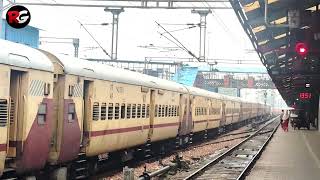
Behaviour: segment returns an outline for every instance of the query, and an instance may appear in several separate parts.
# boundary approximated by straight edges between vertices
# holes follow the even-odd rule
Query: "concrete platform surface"
[[[251,172],[246,178],[246,180],[320,180],[320,132],[313,130],[297,130],[289,129],[289,132],[284,132],[280,126],[276,132],[259,159],[251,171]]]

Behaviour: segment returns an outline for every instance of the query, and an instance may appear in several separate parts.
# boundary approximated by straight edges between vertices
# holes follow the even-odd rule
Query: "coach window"
[[[175,111],[176,106],[172,106],[172,116],[176,116]]]
[[[165,105],[162,105],[162,117],[165,117]]]
[[[175,117],[173,116],[175,116],[174,110],[175,108],[174,104],[171,108],[171,116]]]
[[[168,117],[168,105],[166,105],[165,108],[165,117]]]
[[[8,112],[9,110],[8,105],[8,101],[5,99],[0,99],[0,127],[4,127],[7,126]],[[11,110],[9,118],[10,116],[10,126],[12,123],[14,118],[13,116],[14,112],[13,114],[12,112],[14,108],[13,100],[11,99],[10,99],[12,107],[11,109],[10,107]]]
[[[162,117],[162,105],[158,105],[158,117]]]
[[[131,117],[131,104],[127,104],[127,117],[125,118],[130,119]]]
[[[168,107],[168,116],[171,117],[172,117],[172,106],[170,104]]]
[[[146,116],[146,105],[144,103],[142,106],[142,118],[145,118]]]
[[[106,113],[107,110],[106,103],[102,103],[101,106],[101,113],[100,117],[101,115],[101,120],[106,120],[107,111]]]
[[[68,103],[68,120],[69,122],[73,122],[75,119],[75,104],[74,103],[70,103],[69,105]]]
[[[176,115],[177,117],[177,106],[174,106],[174,113],[173,111],[175,117]]]
[[[43,103],[42,102],[39,106],[37,117],[38,124],[41,125],[45,124],[46,122],[47,106],[47,104]]]
[[[109,103],[108,110],[108,120],[112,120],[113,118],[113,103]]]
[[[134,118],[136,118],[136,104],[133,104],[132,107],[132,113],[131,117]]]
[[[119,119],[120,115],[120,110],[119,103],[116,103],[115,106],[115,114],[114,112],[115,116],[114,114],[115,118],[115,119]]]
[[[141,104],[138,104],[137,107],[137,118],[141,118]]]
[[[50,83],[45,83],[44,88],[44,95],[48,96],[50,93]]]
[[[158,117],[158,105],[155,105],[155,117]]]
[[[125,119],[126,110],[125,109],[125,104],[121,104],[121,110],[120,108],[121,112],[121,117],[119,118],[124,119]]]
[[[150,112],[150,105],[148,103],[146,111],[146,118],[149,118]]]
[[[99,120],[99,103],[97,102],[96,101],[93,105],[93,110],[92,119],[96,121]]]

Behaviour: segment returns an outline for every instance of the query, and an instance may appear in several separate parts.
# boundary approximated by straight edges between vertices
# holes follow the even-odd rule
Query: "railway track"
[[[280,123],[276,120],[279,118],[274,118],[267,123],[262,127],[254,133],[227,151],[211,160],[190,174],[185,177],[175,177],[175,179],[191,180],[194,179],[204,180],[211,179],[228,180],[233,179],[237,180],[244,179],[247,173],[251,168],[265,147],[272,137],[277,128]]]
[[[251,128],[246,128],[246,129],[240,132],[235,133],[232,131],[237,131],[238,129],[233,130],[224,134],[214,137],[215,138],[205,140],[200,142],[196,142],[189,146],[184,148],[175,150],[167,153],[164,155],[158,155],[142,160],[135,160],[126,165],[126,166],[136,168],[140,166],[147,166],[150,164],[148,163],[158,162],[165,158],[169,157],[176,154],[180,153],[200,147],[205,146],[212,144],[217,144],[225,142],[232,141],[238,139],[242,139],[247,137],[251,134],[248,133],[252,133],[255,131]],[[117,168],[116,168],[112,170],[105,170],[92,177],[95,179],[104,178],[109,178],[116,174],[123,171],[122,170],[124,166],[124,165]],[[246,126],[244,126],[240,128],[244,128]],[[232,137],[236,135],[238,136],[236,137]]]

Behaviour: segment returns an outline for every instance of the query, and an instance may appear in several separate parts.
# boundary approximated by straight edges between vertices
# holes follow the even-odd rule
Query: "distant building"
[[[39,29],[31,26],[26,26],[25,28],[19,29],[12,28],[12,27],[8,25],[5,19],[2,19],[1,24],[2,22],[2,27],[1,31],[0,38],[3,39],[14,42],[24,44],[30,46],[34,48],[38,48],[39,46]]]

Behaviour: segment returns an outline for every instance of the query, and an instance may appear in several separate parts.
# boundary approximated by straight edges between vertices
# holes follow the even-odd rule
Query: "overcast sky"
[[[156,25],[155,21],[162,23],[184,24],[189,23],[199,23],[199,15],[191,13],[191,10],[161,10],[125,9],[125,12],[120,14],[119,33],[118,59],[129,59],[142,60],[146,57],[190,57],[187,53],[181,50],[169,51],[162,49],[153,50],[139,47],[151,44],[157,46],[172,47],[177,46],[158,34],[163,31]],[[77,21],[78,20],[84,24],[88,23],[92,24],[109,23],[113,22],[111,13],[105,12],[103,8],[86,8],[64,7],[34,6],[26,6],[31,12],[31,20],[30,25],[37,27],[41,29],[40,36],[44,36],[80,38],[80,57],[106,58],[106,55],[98,48],[91,50],[87,47],[96,47],[98,46],[90,37]],[[240,24],[232,9],[227,10],[214,10],[214,13],[207,16],[207,57],[210,59],[247,59],[259,61],[258,56],[254,53],[247,51],[253,49],[249,39]],[[173,33],[188,49],[198,56],[199,54],[199,27]],[[87,25],[86,27],[110,54],[111,45],[111,25],[107,26],[95,26]],[[47,50],[62,53],[73,55],[73,48],[72,44],[64,44],[42,43],[39,47]],[[176,26],[162,24],[166,29],[171,30],[185,28],[188,26]],[[28,0],[28,2],[53,2],[49,0],[43,0],[39,1],[33,0]],[[59,3],[64,1],[56,1]]]

